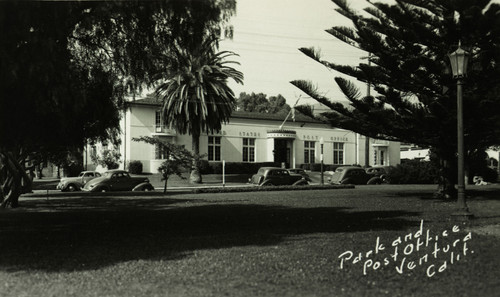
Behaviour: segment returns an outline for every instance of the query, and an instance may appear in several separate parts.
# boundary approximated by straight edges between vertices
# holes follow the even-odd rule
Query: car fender
[[[70,186],[73,186],[75,191],[80,191],[82,187],[82,185],[78,183],[74,182],[72,182],[68,183],[63,189],[60,190],[63,191],[70,191]]]
[[[383,180],[379,177],[378,176],[370,178],[367,182],[368,185],[378,184],[382,184]]]
[[[147,189],[152,191],[155,188],[148,182],[143,182],[135,186],[132,190],[133,191],[143,191]]]
[[[274,186],[274,184],[270,181],[272,180],[266,179],[268,180],[264,180],[260,185],[261,186]]]
[[[347,179],[344,179],[339,183],[343,185],[348,184],[352,184],[352,182],[350,178],[345,178]]]
[[[293,182],[293,186],[298,186],[307,185],[309,184],[306,179],[301,179],[299,180],[294,183]]]
[[[96,185],[92,190],[91,188],[90,192],[107,192],[111,190],[110,186],[102,184],[98,184],[100,185]]]

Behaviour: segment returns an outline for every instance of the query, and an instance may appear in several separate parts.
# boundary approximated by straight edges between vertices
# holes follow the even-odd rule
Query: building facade
[[[200,138],[200,154],[206,154],[209,162],[277,162],[288,168],[298,167],[302,164],[315,163],[321,163],[321,147],[323,147],[323,164],[344,165],[358,164],[365,166],[366,138],[351,131],[332,128],[315,120],[300,114],[290,117],[285,122],[286,114],[266,114],[234,111],[228,124],[223,124],[221,131],[213,134],[202,134]],[[125,168],[129,161],[142,161],[144,172],[157,173],[157,169],[164,160],[164,155],[160,148],[141,142],[136,142],[131,139],[142,136],[157,136],[190,149],[192,145],[191,136],[180,134],[163,124],[161,117],[160,105],[153,96],[129,102],[121,122],[122,134],[122,142],[120,148],[122,157],[121,168]],[[395,165],[400,163],[400,148],[399,143],[379,140],[369,138],[369,166],[378,165]]]

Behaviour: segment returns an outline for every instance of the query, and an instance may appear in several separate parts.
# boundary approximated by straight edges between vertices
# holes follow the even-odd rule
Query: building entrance
[[[289,140],[287,139],[274,139],[274,152],[273,150],[274,158],[274,162],[278,163],[280,167],[282,163],[285,163],[286,168],[290,168],[291,161],[290,150]]]

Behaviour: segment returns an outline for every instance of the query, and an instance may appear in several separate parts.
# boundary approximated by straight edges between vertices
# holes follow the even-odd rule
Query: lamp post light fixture
[[[458,179],[457,200],[458,212],[453,215],[467,217],[473,216],[468,209],[466,202],[465,187],[464,164],[465,155],[464,144],[463,106],[463,95],[462,91],[463,79],[466,75],[467,71],[467,64],[469,56],[469,53],[461,48],[461,45],[459,41],[458,49],[448,55],[450,60],[453,78],[457,79],[457,142],[458,164]]]
[[[321,185],[324,185],[324,170],[323,166],[324,162],[324,154],[323,150],[324,146],[324,138],[322,137],[320,137],[320,156],[321,166],[320,164],[321,180]]]

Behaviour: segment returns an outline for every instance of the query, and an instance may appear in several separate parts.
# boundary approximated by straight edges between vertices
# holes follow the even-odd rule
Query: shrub
[[[200,171],[200,174],[211,174],[213,173],[213,169],[210,165],[209,161],[207,160],[202,159],[198,161],[200,163],[198,163]]]
[[[130,161],[128,167],[129,172],[133,174],[142,174],[143,172],[143,165],[141,161],[135,160],[134,161]]]
[[[321,163],[313,163],[309,164],[299,164],[298,167],[304,169],[304,170],[317,171],[321,171]],[[335,171],[338,167],[343,166],[350,166],[352,165],[327,164],[323,164],[323,171]]]
[[[225,162],[225,174],[253,174],[257,172],[260,167],[277,167],[281,166],[277,163],[271,162],[259,162],[255,163],[239,162]],[[202,174],[222,174],[222,162],[209,162],[203,159],[206,163],[202,166]]]
[[[310,165],[310,170],[313,171],[317,171],[317,172],[321,171],[321,164],[319,163],[313,163],[311,164]],[[325,169],[325,165],[323,165],[323,169]]]
[[[491,168],[486,167],[481,171],[479,175],[482,176],[483,180],[487,182],[494,183],[496,183],[498,180],[498,172],[495,170]]]
[[[391,167],[387,175],[387,176],[391,184],[431,184],[435,183],[438,179],[438,171],[436,167],[430,162],[417,160],[410,160],[394,167]]]
[[[64,167],[64,171],[66,176],[75,177],[73,176],[78,176],[80,172],[84,170],[83,166],[82,164],[74,163]]]
[[[311,166],[310,165],[312,164],[300,164],[298,167],[305,170],[310,170]]]
[[[98,165],[100,165],[107,168],[108,169],[115,169],[119,167],[118,163],[121,157],[121,156],[120,152],[106,148],[102,150],[100,155],[95,154],[91,154],[91,158],[94,163]]]

